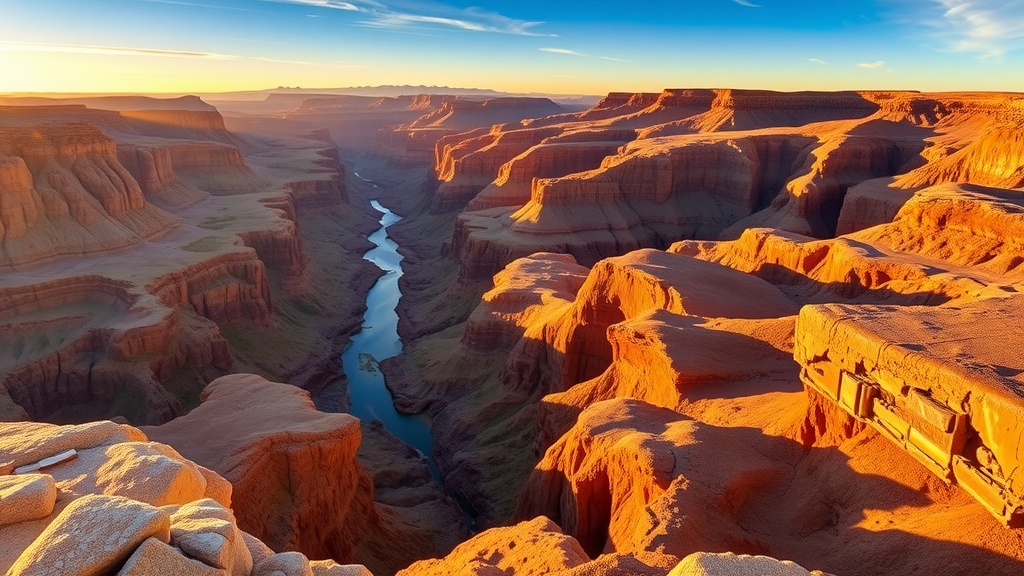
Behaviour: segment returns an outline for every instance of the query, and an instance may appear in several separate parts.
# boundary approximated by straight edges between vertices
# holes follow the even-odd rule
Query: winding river
[[[350,413],[366,422],[380,420],[388,431],[413,447],[423,455],[436,481],[442,483],[432,455],[431,422],[426,414],[407,415],[397,411],[379,366],[380,362],[401,353],[403,345],[397,331],[399,318],[396,310],[401,294],[398,283],[403,273],[401,262],[403,257],[398,251],[398,244],[388,236],[387,228],[402,219],[374,198],[370,205],[381,214],[380,228],[367,238],[376,246],[362,257],[373,263],[386,273],[368,291],[361,330],[351,340],[342,355],[343,367],[349,383]]]
[[[398,244],[388,236],[388,228],[402,219],[374,198],[369,204],[381,214],[380,227],[367,238],[375,247],[362,256],[385,272],[370,289],[366,299],[366,309],[360,331],[352,337],[349,344],[342,352],[343,369],[348,380],[349,412],[364,422],[380,420],[389,432],[417,450],[425,460],[438,487],[445,493],[444,483],[432,455],[431,418],[425,413],[412,415],[400,413],[396,410],[378,363],[401,354],[403,344],[397,330],[399,319],[396,309],[402,296],[398,282],[403,274],[401,263],[403,257],[398,251]],[[318,408],[325,411],[337,411],[344,405],[343,390],[329,386],[316,400]],[[462,508],[465,523],[471,534],[476,532],[475,514],[465,502],[455,499]],[[378,185],[354,173],[356,177],[378,189]]]

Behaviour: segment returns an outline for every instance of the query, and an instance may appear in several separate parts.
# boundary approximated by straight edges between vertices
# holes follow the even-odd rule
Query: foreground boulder
[[[201,405],[188,415],[161,426],[145,429],[153,437],[179,448],[184,455],[221,474],[234,485],[233,503],[240,527],[260,539],[276,552],[295,551],[312,558],[365,563],[377,574],[388,574],[421,558],[442,555],[455,545],[462,530],[462,517],[453,501],[440,496],[418,456],[414,463],[423,468],[422,475],[407,473],[412,465],[397,446],[376,430],[367,429],[369,457],[356,457],[364,437],[359,420],[347,414],[317,412],[308,392],[291,385],[270,382],[256,375],[237,374],[216,379],[204,391]],[[398,474],[409,483],[399,494],[388,480]],[[375,479],[384,501],[375,503]],[[372,467],[369,474],[363,466],[364,461]]]
[[[315,563],[288,558],[289,569],[263,573],[253,567],[277,556],[264,543],[240,530],[230,506],[231,485],[219,475],[186,459],[167,445],[152,442],[138,429],[109,422],[96,422],[73,427],[34,423],[0,424],[0,570],[11,576],[55,574],[141,576],[170,574],[252,576],[271,573],[292,576],[345,574],[362,575],[363,567],[342,567],[333,562]],[[41,462],[49,465],[29,474],[16,474],[16,470],[34,469]],[[55,464],[47,459],[66,452]]]
[[[818,571],[809,572],[793,562],[777,560],[773,558],[764,556],[737,555],[729,553],[717,554],[698,552],[687,557],[669,573],[669,576],[825,576],[825,573]]]
[[[315,410],[307,392],[292,386],[273,383],[254,375],[234,375],[216,380],[204,390],[202,405],[188,415],[162,426],[146,429],[151,436],[179,448],[184,455],[223,475],[234,486],[233,499],[240,525],[275,550],[297,550],[315,558],[353,558],[354,535],[364,532],[368,524],[375,521],[370,480],[354,461],[360,441],[359,421],[350,415],[321,413]],[[324,511],[330,511],[330,519],[324,518]]]
[[[399,573],[400,576],[448,576],[463,575],[486,576],[502,574],[514,574],[518,576],[540,576],[581,565],[590,560],[574,538],[564,535],[557,525],[542,516],[515,526],[488,530],[456,548],[452,553],[442,560],[427,560],[413,565]]]

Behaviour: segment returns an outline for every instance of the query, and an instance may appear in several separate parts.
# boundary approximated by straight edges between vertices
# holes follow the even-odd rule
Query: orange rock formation
[[[490,133],[471,132],[442,139],[437,146],[436,172],[441,183],[434,200],[435,211],[470,205],[460,216],[452,242],[466,279],[487,278],[513,259],[555,246],[588,264],[631,248],[662,247],[680,239],[734,237],[747,227],[768,226],[823,238],[885,222],[916,189],[948,181],[1008,187],[1019,186],[1016,118],[1019,114],[1013,96],[874,92],[832,94],[669,90],[656,98],[640,95],[630,99],[611,97],[592,111],[497,127]],[[542,159],[563,143],[568,161],[545,165]],[[608,139],[605,149],[592,143]],[[851,189],[849,206],[843,206]]]
[[[427,531],[432,523],[446,527],[455,538],[460,532],[456,527],[462,518],[453,502],[440,498],[432,484],[405,487],[404,501],[378,508],[374,501],[374,482],[356,459],[361,440],[359,421],[350,415],[317,412],[306,391],[290,385],[273,383],[254,375],[230,375],[211,382],[203,391],[203,403],[189,414],[158,427],[144,428],[148,436],[179,448],[184,456],[223,475],[233,486],[233,505],[240,527],[278,552],[298,551],[311,558],[365,563],[379,574],[391,573],[419,558],[445,552],[453,537]],[[421,515],[419,527],[411,515]]]
[[[766,554],[841,574],[884,573],[896,565],[940,573],[952,566],[1011,573],[1024,557],[1020,533],[999,524],[1019,520],[1017,417],[1023,405],[1011,345],[1021,277],[1019,95],[870,92],[828,95],[730,91],[668,91],[661,95],[611,95],[595,109],[446,137],[437,144],[435,213],[464,205],[447,249],[459,262],[459,279],[441,297],[474,292],[495,271],[493,287],[463,325],[445,317],[438,333],[418,338],[388,370],[401,405],[413,410],[429,408],[435,420],[439,460],[449,486],[473,504],[485,526],[504,522],[510,513],[508,484],[523,484],[517,517],[549,516],[592,556],[633,560],[664,571],[695,551]],[[431,314],[438,300],[419,304]]]
[[[345,200],[344,177],[336,152],[325,143],[292,139],[285,159],[227,131],[219,112],[197,99],[89,98],[73,105],[17,100],[29,107],[0,106],[0,240],[3,250],[0,267],[12,271],[0,285],[3,358],[0,367],[4,391],[4,416],[71,421],[120,415],[145,423],[165,422],[196,401],[201,385],[232,369],[233,354],[219,327],[241,322],[270,329],[273,322],[275,284],[301,292],[307,260],[296,222],[296,209],[336,206]],[[283,275],[272,283],[268,267]],[[121,112],[86,107],[102,105]],[[124,267],[124,257],[135,263]]]

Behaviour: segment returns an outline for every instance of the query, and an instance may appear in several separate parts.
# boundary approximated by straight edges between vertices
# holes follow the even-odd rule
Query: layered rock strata
[[[448,527],[457,538],[461,515],[454,503],[440,496],[431,482],[407,487],[401,497],[392,484],[388,504],[379,510],[375,503],[374,480],[356,460],[362,437],[358,420],[348,415],[317,412],[307,392],[291,385],[271,383],[255,375],[231,375],[216,380],[203,390],[203,403],[189,414],[158,427],[145,429],[149,436],[179,448],[185,456],[223,475],[232,483],[234,508],[240,526],[278,552],[298,551],[311,558],[365,563],[379,574],[391,573],[417,559],[446,552],[454,539],[436,526]],[[379,475],[388,466],[391,474],[404,469],[407,463],[374,464]],[[396,450],[378,439],[370,446],[380,450]],[[436,515],[428,519],[421,508]],[[386,484],[382,477],[376,484]]]
[[[461,262],[460,277],[466,282],[487,278],[515,259],[544,249],[569,252],[586,265],[640,247],[664,248],[676,240],[734,238],[750,227],[771,227],[822,238],[887,222],[916,190],[948,181],[1012,188],[1019,184],[1017,105],[1009,95],[953,94],[924,95],[904,92],[794,93],[670,90],[657,97],[611,97],[592,111],[446,137],[438,142],[435,168],[440,184],[434,199],[435,210],[449,210],[468,203],[469,209],[461,214],[450,247]],[[563,169],[547,169],[541,159],[554,153],[553,146],[574,141],[577,135],[603,133],[624,139],[615,151],[609,148],[603,159],[561,163]],[[517,147],[497,144],[513,137]],[[570,147],[581,159],[587,149]]]
[[[0,107],[0,224],[6,273],[1,286],[4,361],[0,361],[4,419],[31,418],[62,422],[125,416],[138,423],[162,423],[197,403],[201,386],[232,369],[238,338],[227,339],[220,329],[242,324],[265,331],[277,330],[282,323],[272,292],[285,299],[306,293],[307,259],[297,222],[297,210],[338,207],[346,200],[344,176],[336,150],[322,142],[297,138],[247,141],[228,132],[220,115],[211,107],[183,99],[181,111],[164,101],[141,98],[129,101],[114,100],[121,112],[74,106]]]

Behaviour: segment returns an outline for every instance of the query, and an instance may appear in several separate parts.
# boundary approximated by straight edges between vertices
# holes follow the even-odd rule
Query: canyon
[[[1024,95],[1000,93],[837,92],[671,89],[658,93],[611,93],[595,105],[521,96],[273,94],[261,101],[130,97],[0,99],[0,567],[9,574],[40,574],[60,559],[81,574],[650,574],[1015,574],[1024,566],[1023,363],[1016,352],[1024,287]],[[118,549],[69,557],[50,542],[88,542],[93,525],[120,532]],[[386,242],[400,258],[379,269],[366,253]],[[23,475],[15,470],[70,450],[77,456]],[[419,423],[405,430],[376,409],[381,402]],[[382,275],[392,293],[385,304],[367,297]],[[394,306],[398,325],[380,329]]]

